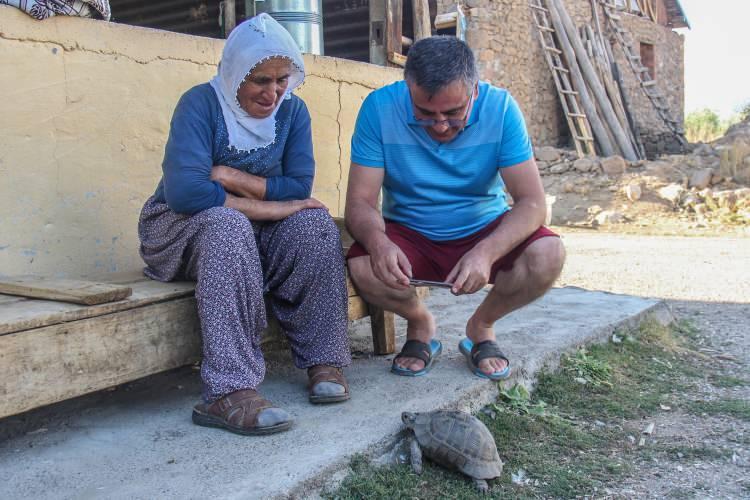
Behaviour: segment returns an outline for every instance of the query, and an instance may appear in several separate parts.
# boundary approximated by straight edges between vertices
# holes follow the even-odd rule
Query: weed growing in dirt
[[[505,466],[502,477],[491,483],[491,497],[536,498],[571,498],[583,495],[603,496],[607,486],[626,477],[632,469],[632,465],[645,451],[634,444],[626,429],[643,425],[641,419],[657,413],[666,404],[676,404],[683,389],[703,373],[696,365],[694,352],[685,347],[695,333],[693,327],[684,323],[669,328],[647,320],[636,332],[619,332],[616,343],[593,345],[570,356],[563,356],[560,367],[555,373],[540,373],[535,391],[531,394],[521,385],[503,389],[497,401],[478,415],[493,434]],[[441,498],[475,498],[478,494],[468,480],[458,473],[448,471],[426,461],[422,475],[415,475],[407,463],[379,468],[360,456],[352,462],[352,472],[336,490],[325,492],[324,497],[333,499],[378,498],[386,499]],[[716,450],[677,451],[670,449],[650,450],[654,453],[681,453],[687,457],[708,456]],[[735,403],[733,412],[743,411]]]
[[[750,381],[732,376],[725,375],[719,374],[713,374],[708,378],[712,385],[719,388],[727,388],[742,387],[750,385]]]
[[[722,399],[710,401],[694,401],[686,406],[686,409],[696,414],[719,415],[725,415],[748,421],[750,421],[750,404],[747,400],[733,399]]]

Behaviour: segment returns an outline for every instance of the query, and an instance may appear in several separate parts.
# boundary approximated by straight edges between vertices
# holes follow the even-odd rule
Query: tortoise
[[[410,445],[412,467],[417,474],[422,473],[422,453],[435,462],[449,469],[459,471],[472,479],[477,489],[484,493],[489,491],[487,480],[499,477],[502,473],[503,463],[499,457],[494,439],[485,425],[475,417],[462,411],[437,410],[432,412],[422,413],[402,412],[402,420],[406,427],[414,432]]]

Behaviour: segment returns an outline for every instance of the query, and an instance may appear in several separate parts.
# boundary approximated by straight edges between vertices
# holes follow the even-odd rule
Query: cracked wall
[[[63,277],[96,277],[138,271],[143,267],[138,255],[137,222],[142,203],[152,194],[161,175],[161,162],[172,112],[181,94],[192,86],[209,80],[214,75],[224,41],[76,18],[57,17],[40,22],[11,7],[0,6],[0,96],[0,178],[0,275],[30,274]],[[308,77],[297,94],[306,101],[312,117],[314,150],[317,166],[313,195],[327,205],[334,216],[342,215],[349,167],[350,138],[361,102],[371,90],[402,77],[399,70],[327,57],[304,56]]]

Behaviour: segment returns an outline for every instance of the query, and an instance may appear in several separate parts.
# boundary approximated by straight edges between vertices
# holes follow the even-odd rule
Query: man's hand
[[[409,280],[412,276],[412,270],[411,265],[407,257],[402,250],[389,239],[384,236],[373,248],[370,255],[371,266],[374,274],[380,281],[391,288],[402,290],[409,288]]]
[[[491,270],[494,261],[490,252],[486,251],[479,245],[477,245],[460,259],[448,275],[445,281],[453,283],[451,292],[456,295],[475,293],[489,283]]]

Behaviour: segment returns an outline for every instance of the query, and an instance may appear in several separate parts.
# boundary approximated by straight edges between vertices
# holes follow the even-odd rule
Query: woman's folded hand
[[[250,219],[260,221],[281,220],[301,210],[308,209],[328,209],[323,203],[316,199],[312,198],[302,200],[282,201],[263,201],[248,199],[227,194],[225,206],[239,210]]]

